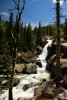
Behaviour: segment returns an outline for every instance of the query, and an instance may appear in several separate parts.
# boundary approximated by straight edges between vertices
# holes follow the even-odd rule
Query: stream
[[[42,79],[46,79],[46,81],[49,81],[50,79],[50,74],[46,69],[47,62],[46,62],[45,58],[47,57],[48,53],[47,48],[52,42],[52,40],[47,40],[48,42],[44,47],[41,54],[37,57],[37,60],[40,60],[42,64],[42,68],[41,69],[38,65],[37,68],[37,74],[31,74],[27,75],[29,74],[24,74],[16,75],[16,77],[20,79],[20,80],[19,84],[15,87],[14,86],[12,91],[13,93],[13,99],[16,100],[20,97],[27,99],[29,99],[33,97],[34,95],[34,90],[39,87],[37,86],[42,83]],[[0,96],[0,100],[8,100],[8,90],[7,90]],[[26,90],[24,90],[24,85],[26,84],[32,84],[32,86]]]

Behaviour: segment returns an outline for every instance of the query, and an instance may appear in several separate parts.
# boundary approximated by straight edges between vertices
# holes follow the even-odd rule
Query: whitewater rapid
[[[47,73],[46,67],[47,63],[45,59],[47,57],[48,53],[47,48],[52,42],[52,40],[47,40],[48,42],[44,47],[41,54],[37,57],[37,60],[40,60],[42,64],[42,68],[41,69],[38,65],[37,68],[37,74],[32,74],[28,75],[26,74],[16,75],[16,77],[20,79],[20,80],[19,84],[15,87],[14,86],[12,91],[13,93],[13,99],[16,100],[20,97],[22,97],[26,99],[32,98],[34,95],[34,89],[38,87],[38,84],[42,83],[42,79],[46,79],[46,81],[49,81],[50,77],[50,75],[48,71]],[[7,90],[0,96],[0,100],[8,100],[8,90]],[[23,88],[25,84],[32,84],[32,87],[31,87],[25,91],[24,89],[23,91]]]

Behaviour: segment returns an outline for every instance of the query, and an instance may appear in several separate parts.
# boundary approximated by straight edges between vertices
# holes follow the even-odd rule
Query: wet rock
[[[63,43],[65,42],[64,38],[60,38],[60,42]]]
[[[48,82],[46,85],[46,86],[43,91],[42,93],[42,97],[46,97],[50,99],[53,98],[54,93],[55,89],[55,87],[52,82]]]
[[[35,90],[35,95],[41,96],[43,88],[42,86],[40,87],[39,88]]]
[[[18,73],[22,73],[25,68],[25,65],[23,64],[16,64],[15,67],[15,72]]]
[[[38,45],[36,49],[38,55],[39,54],[41,53],[43,48],[42,47]]]
[[[45,83],[45,82],[36,89],[35,90],[34,96],[32,100],[48,100],[49,99],[50,100],[52,96],[52,94],[53,93],[51,89],[53,89],[54,90],[54,88],[52,88],[52,86],[54,87],[53,85],[52,82],[47,82]],[[48,87],[51,87],[51,88],[48,89]],[[50,89],[51,93],[49,92]],[[47,99],[47,98],[49,98]],[[51,84],[52,84],[52,85]],[[47,92],[48,91],[48,92]],[[51,95],[50,94],[51,94]]]
[[[61,58],[60,60],[61,68],[63,68],[67,67],[67,59],[65,59]]]
[[[58,95],[58,100],[67,100],[67,90],[64,91],[64,92]]]
[[[47,61],[51,56],[53,56],[55,53],[56,55],[56,45],[53,41],[52,44],[48,46],[47,51],[48,49],[48,54],[46,58]]]
[[[51,71],[51,76],[53,79],[56,75],[56,54],[54,54],[54,55],[49,58],[51,59],[48,59],[46,68],[50,73]]]
[[[36,75],[37,71],[37,66],[35,64],[31,63],[30,63],[28,64],[27,64],[24,72],[28,74],[34,74],[35,73]]]
[[[26,100],[24,98],[20,97],[16,100]]]
[[[61,58],[63,58],[67,59],[67,52],[63,53],[65,54],[62,54]]]
[[[22,61],[22,54],[20,53],[18,53],[16,59],[16,60],[17,63],[21,63]]]
[[[45,41],[47,40],[43,41],[43,47],[49,42]]]
[[[57,44],[56,40],[53,40],[52,44],[48,46],[48,57],[47,55],[46,60],[48,60],[52,55],[56,54]],[[63,58],[67,58],[67,43],[62,43],[61,41],[60,50],[63,55],[62,56]]]
[[[28,84],[25,84],[23,87],[24,92],[25,91],[31,87],[32,87],[32,83]]]
[[[14,87],[18,85],[20,80],[18,78],[14,77],[12,81],[13,81],[13,85]]]
[[[38,96],[34,96],[31,100],[40,100],[39,96],[37,95]]]
[[[65,91],[64,90],[62,87],[60,87],[56,89],[55,87],[55,89],[53,97],[56,98],[58,95],[59,94]]]
[[[42,79],[42,82],[46,82],[46,79]]]
[[[67,84],[67,76],[66,74],[63,78],[64,83]]]
[[[61,70],[62,75],[63,75],[67,74],[67,59],[60,58]]]
[[[50,57],[47,61],[47,67],[46,67],[49,72],[51,72],[51,76],[53,79],[56,75],[56,54],[54,54],[54,55]],[[62,75],[67,74],[67,59],[61,58],[60,57],[60,61],[61,69],[60,70]]]
[[[20,64],[24,63],[27,64],[25,63],[35,62],[36,58],[36,54],[34,54],[30,52],[26,53],[21,53],[23,54],[19,53],[18,52],[16,59],[16,63]]]
[[[62,88],[63,86],[66,90],[67,88],[67,75],[64,75],[62,79]]]
[[[40,60],[35,63],[35,64],[42,68],[42,65]]]
[[[23,57],[22,58],[21,62],[24,63],[30,63],[30,59]]]
[[[61,43],[61,52],[63,53],[67,52],[67,43]]]
[[[40,98],[42,94],[42,92],[45,86],[45,84],[40,85],[36,90],[35,88],[34,98],[33,96],[32,100],[40,100]]]

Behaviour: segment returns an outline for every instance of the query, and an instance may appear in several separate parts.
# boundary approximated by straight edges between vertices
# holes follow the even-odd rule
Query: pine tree
[[[42,34],[45,35],[46,35],[46,26],[42,26]]]
[[[3,75],[3,77],[0,77],[0,90],[2,89],[6,89],[7,88],[8,84],[6,84],[6,86],[4,84],[1,83],[6,79],[8,81],[8,77],[10,74],[11,73],[11,70],[10,69],[11,69],[11,63],[12,63],[12,60],[10,55],[9,47],[6,38],[5,30],[7,29],[5,27],[3,22],[0,22],[0,75]],[[6,77],[4,77],[4,75],[6,75]],[[8,83],[8,82],[7,83]],[[1,92],[1,91],[0,91]]]
[[[34,47],[33,41],[33,37],[34,35],[32,33],[32,29],[30,23],[29,24],[27,28],[27,33],[26,38],[28,49],[29,51],[33,51]]]
[[[9,81],[9,86],[10,84],[9,89],[9,100],[13,100],[12,91],[13,85],[12,84],[13,82],[12,81],[14,73],[15,62],[16,54],[16,35],[14,33],[14,29],[13,16],[13,12],[11,10],[9,20],[7,24],[6,35],[7,35],[7,39],[9,47],[10,53],[12,59],[12,63],[11,74],[10,75],[11,77]]]
[[[50,34],[49,33],[49,29],[47,24],[46,29],[46,35]]]
[[[13,50],[12,46],[13,48],[13,36],[12,38],[13,32],[13,13],[11,11],[10,14],[9,20],[7,24],[7,27],[6,31],[7,39],[10,51],[11,56],[13,51]]]
[[[36,45],[41,45],[42,43],[42,32],[41,23],[39,21],[38,33],[37,31],[36,41]]]
[[[34,34],[36,37],[37,33],[37,27],[35,27],[34,30]]]
[[[27,35],[26,22],[25,24],[23,34],[23,51],[26,52],[27,52],[28,48],[26,39]]]
[[[33,31],[34,37],[33,41],[34,39],[34,51],[36,47],[36,41],[38,29],[36,26]]]
[[[48,33],[49,35],[53,35],[53,30],[51,25],[47,26],[49,27],[48,31],[49,29]]]

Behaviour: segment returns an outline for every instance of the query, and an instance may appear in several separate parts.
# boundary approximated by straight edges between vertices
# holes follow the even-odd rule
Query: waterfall
[[[38,56],[37,60],[45,61],[45,57],[46,58],[48,53],[47,48],[52,42],[52,40],[47,40],[48,42],[44,47],[41,54]]]
[[[45,79],[48,81],[50,78],[50,74],[51,73],[47,72],[46,67],[47,63],[45,59],[47,57],[48,53],[47,48],[52,42],[52,40],[47,40],[48,42],[44,47],[41,54],[38,56],[37,60],[40,60],[42,65],[42,67],[41,69],[38,65],[37,70],[37,72],[42,79],[44,78]]]
[[[48,42],[44,47],[41,54],[38,56],[37,60],[40,60],[42,64],[42,68],[41,69],[38,65],[37,68],[37,74],[32,74],[28,75],[26,74],[22,75],[24,74],[15,76],[20,79],[20,83],[15,87],[13,87],[13,92],[12,90],[13,94],[13,99],[16,100],[20,97],[22,97],[26,99],[29,99],[33,97],[34,95],[34,89],[37,88],[39,83],[42,83],[42,79],[47,79],[45,80],[49,81],[50,74],[46,71],[46,65],[47,63],[45,59],[46,58],[48,53],[47,48],[52,42],[52,40],[47,40]],[[7,89],[5,93],[1,95],[0,100],[8,100],[8,91]],[[29,84],[32,83],[32,87],[31,87],[25,91],[24,92],[23,88],[25,84]]]

